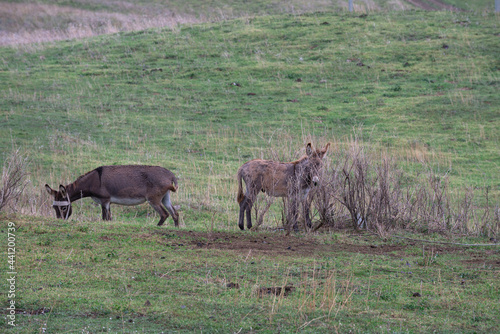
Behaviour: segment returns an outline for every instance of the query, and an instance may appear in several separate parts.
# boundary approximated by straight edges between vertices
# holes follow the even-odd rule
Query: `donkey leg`
[[[112,220],[112,218],[110,208],[110,202],[103,202],[101,203],[102,213],[102,219],[105,220]]]
[[[158,227],[159,226],[163,225],[164,221],[167,219],[169,214],[161,204],[161,200],[157,199],[154,200],[150,199],[148,201],[152,208],[160,215],[160,219],[158,223]]]
[[[178,221],[179,215],[175,208],[173,206],[170,199],[170,191],[167,191],[167,192],[164,197],[163,196],[162,202],[168,212],[172,217],[174,221],[175,226],[177,227],[179,226],[179,222]],[[168,218],[168,213],[167,216]]]
[[[310,216],[310,205],[309,207],[308,203],[304,203],[304,212],[305,221],[308,229],[312,227],[312,222]]]
[[[291,222],[289,222],[295,232],[299,231],[298,230],[298,222],[297,224],[298,218],[298,212],[297,203],[294,201],[293,200],[290,204],[290,208],[291,212],[290,216]]]
[[[311,229],[312,227],[312,221],[310,215],[310,209],[312,205],[313,199],[313,197],[312,196],[308,196],[307,193],[306,194],[303,201],[303,209],[306,226],[306,229]]]
[[[253,200],[248,199],[247,205],[246,208],[247,226],[248,229],[251,229],[252,227],[251,214],[251,210],[253,206]]]
[[[238,225],[241,230],[244,230],[244,217],[245,211],[247,204],[247,200],[245,197],[239,204],[240,208],[239,219]]]

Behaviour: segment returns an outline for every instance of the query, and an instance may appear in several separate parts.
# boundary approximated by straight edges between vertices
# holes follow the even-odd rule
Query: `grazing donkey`
[[[54,199],[53,205],[57,218],[67,219],[71,216],[72,210],[71,203],[85,197],[91,197],[94,201],[102,206],[102,220],[111,220],[110,203],[133,206],[147,201],[161,217],[157,226],[161,226],[168,217],[170,213],[177,227],[179,215],[170,200],[170,191],[175,192],[178,188],[177,180],[172,172],[164,168],[157,166],[131,165],[123,166],[101,166],[81,176],[75,181],[65,186],[60,185],[58,191],[52,189],[49,185],[45,185],[46,190]]]
[[[307,196],[311,187],[316,185],[319,179],[317,175],[322,166],[322,160],[326,153],[329,147],[329,143],[322,149],[313,149],[310,142],[306,146],[306,155],[294,162],[282,163],[273,161],[257,159],[249,161],[242,165],[239,169],[237,174],[238,184],[237,200],[240,206],[239,223],[239,228],[244,231],[244,216],[246,210],[247,222],[247,228],[252,228],[251,217],[251,209],[259,191],[266,192],[269,196],[278,197],[288,197],[290,201],[293,223],[294,228],[297,228],[296,222],[297,218],[298,200],[303,201],[304,215],[307,225],[311,228],[311,220],[309,214],[309,206],[307,203]],[[242,178],[245,182],[246,186],[246,191],[243,195]]]

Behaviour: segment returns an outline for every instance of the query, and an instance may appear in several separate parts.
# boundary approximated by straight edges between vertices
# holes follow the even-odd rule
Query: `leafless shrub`
[[[271,206],[274,202],[276,198],[275,197],[267,196],[258,196],[253,205],[253,207],[255,215],[255,223],[252,228],[252,230],[257,230],[263,223],[263,221],[264,217],[269,210]]]
[[[500,230],[500,207],[497,205],[494,210],[494,218],[492,219],[492,223],[489,227],[489,231],[487,231],[492,233],[490,234],[489,232],[488,235],[497,235]]]
[[[336,169],[326,162],[322,171],[318,187],[313,190],[311,194],[314,207],[316,211],[314,216],[319,218],[313,225],[312,232],[324,227],[340,228],[345,220],[345,207],[341,206],[339,201],[336,200],[339,196],[338,178]]]
[[[348,210],[355,229],[362,228],[369,228],[366,223],[370,215],[369,209],[371,204],[371,193],[373,180],[368,179],[368,171],[369,161],[364,148],[355,140],[350,146],[345,155],[341,170],[342,176],[337,179],[338,185],[342,191],[338,199],[343,206]]]
[[[336,164],[332,162],[332,166],[326,169],[319,188],[313,194],[313,200],[319,221],[314,224],[313,230],[326,226],[334,226],[335,220],[342,221],[348,216],[353,229],[367,229],[385,238],[394,228],[404,228],[427,232],[437,231],[442,232],[452,231],[488,235],[496,235],[500,229],[498,207],[491,213],[493,206],[489,203],[488,188],[486,188],[482,197],[478,196],[479,189],[468,187],[457,193],[450,190],[448,172],[440,175],[432,171],[426,162],[421,162],[423,169],[427,171],[410,180],[406,179],[402,167],[398,166],[395,158],[386,153],[375,151],[355,138],[344,148],[332,154],[336,159]],[[482,200],[482,205],[477,204]]]
[[[7,159],[3,167],[2,174],[2,180],[0,192],[0,212],[6,207],[9,206],[14,210],[15,210],[17,202],[23,191],[28,183],[28,167],[29,163],[28,158],[22,155],[18,149],[12,152]]]
[[[364,146],[354,139],[345,154],[341,168],[341,173],[337,178],[337,186],[342,192],[336,196],[348,211],[354,228],[370,229],[382,236],[386,235],[387,231],[395,227],[398,221],[402,220],[403,206],[403,190],[401,186],[402,172],[397,167],[395,160],[386,154],[380,154],[380,158],[377,162]]]
[[[283,198],[284,208],[284,215],[285,219],[283,223],[285,230],[289,231],[293,230],[297,231],[299,227],[299,213],[302,213],[302,224],[304,231],[308,231],[309,228],[306,224],[304,215],[306,206],[311,202],[301,200],[301,195],[300,191],[299,180],[290,180],[289,182],[293,185],[288,189],[288,193],[287,197]]]
[[[315,185],[312,185],[311,177],[321,177],[325,168],[321,168],[314,171],[311,175],[311,171],[304,171],[304,174],[297,171],[294,177],[289,180],[288,185],[288,196],[283,198],[283,226],[287,231],[296,230],[300,227],[307,232],[315,231],[321,227],[328,219],[333,221],[333,217],[330,217],[335,211],[330,204],[335,205],[331,200],[331,193],[329,190],[335,188],[325,186],[330,181],[326,178],[318,183],[314,180]],[[314,202],[322,202],[314,204],[319,208],[311,218],[311,207]],[[318,213],[324,218],[315,223],[312,221]],[[311,188],[306,189],[302,186],[309,182],[311,182]],[[322,182],[325,185],[321,186]]]
[[[484,194],[486,205],[485,203],[483,215],[481,217],[480,221],[484,222],[486,223],[482,226],[483,234],[490,236],[497,235],[500,231],[500,208],[498,202],[495,206],[491,215],[490,210],[492,207],[490,204],[489,196],[489,192],[490,188],[485,186],[484,190]]]

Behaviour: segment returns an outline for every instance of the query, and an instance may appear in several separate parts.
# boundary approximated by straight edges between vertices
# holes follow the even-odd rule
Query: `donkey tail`
[[[176,191],[178,188],[178,182],[175,176],[176,175],[172,175],[172,177],[170,189],[172,192],[176,192]]]
[[[241,166],[238,170],[237,177],[238,183],[237,202],[240,203],[244,200],[245,197],[243,193],[242,180],[242,169]]]

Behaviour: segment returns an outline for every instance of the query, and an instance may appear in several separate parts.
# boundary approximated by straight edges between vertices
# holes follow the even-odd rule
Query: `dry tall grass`
[[[63,40],[85,38],[105,34],[110,34],[119,32],[141,30],[158,27],[165,27],[173,29],[180,24],[194,23],[201,22],[201,19],[192,15],[184,14],[180,15],[166,9],[153,10],[155,8],[145,9],[144,7],[126,8],[131,13],[119,13],[120,8],[116,8],[116,12],[93,11],[61,6],[36,3],[2,3],[0,9],[0,29],[0,46],[49,42]],[[129,3],[115,2],[117,6],[133,5]]]
[[[153,28],[167,28],[174,29],[183,24],[217,21],[257,15],[289,13],[294,14],[332,10],[346,11],[348,6],[347,0],[313,0],[305,2],[301,0],[282,1],[278,0],[271,1],[260,9],[253,8],[254,12],[248,12],[252,7],[223,1],[207,3],[200,2],[184,3],[168,2],[164,3],[156,1],[136,3],[125,1],[103,0],[79,0],[71,2],[66,6],[25,1],[27,2],[2,2],[0,8],[0,46],[9,46],[40,43],[65,40],[85,38],[105,34],[109,34],[128,31],[135,31]],[[354,7],[355,13],[365,13],[383,10],[406,10],[412,7],[400,0],[390,0],[380,3],[370,0],[356,0]]]
[[[19,149],[14,149],[8,157],[4,166],[3,167],[0,188],[0,211],[9,206],[15,211],[17,203],[21,196],[21,195],[29,182],[29,174],[28,170],[29,162],[28,158],[21,153]]]

